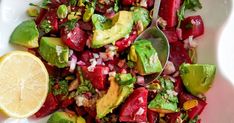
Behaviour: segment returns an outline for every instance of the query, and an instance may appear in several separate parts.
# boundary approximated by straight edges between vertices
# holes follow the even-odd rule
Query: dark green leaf
[[[77,91],[78,94],[82,94],[86,92],[96,93],[95,92],[95,90],[92,85],[90,81],[86,80],[85,80],[78,86]]]
[[[198,116],[197,116],[193,119],[188,121],[188,123],[197,123],[198,119]]]
[[[77,0],[69,0],[69,5],[74,6],[78,5],[77,4]]]

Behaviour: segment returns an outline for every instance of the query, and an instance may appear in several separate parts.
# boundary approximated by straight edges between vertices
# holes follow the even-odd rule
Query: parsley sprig
[[[178,23],[177,27],[180,27],[182,19],[183,21],[185,17],[185,11],[187,10],[196,11],[197,9],[201,9],[202,7],[202,6],[199,0],[184,0],[184,1],[180,9],[177,13],[178,19]]]

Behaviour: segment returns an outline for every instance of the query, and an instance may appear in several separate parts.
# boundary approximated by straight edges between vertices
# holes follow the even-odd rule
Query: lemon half
[[[0,58],[0,107],[1,111],[5,113],[8,116],[18,118],[23,118],[28,117],[32,115],[38,111],[43,104],[46,98],[48,90],[49,75],[44,65],[40,59],[33,55],[27,52],[21,51],[13,51],[8,53]]]

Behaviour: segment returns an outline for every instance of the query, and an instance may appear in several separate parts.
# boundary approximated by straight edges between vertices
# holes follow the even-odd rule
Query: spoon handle
[[[153,16],[152,21],[150,26],[152,27],[153,26],[157,26],[157,22],[158,14],[160,6],[161,0],[155,0],[154,5],[153,12]]]

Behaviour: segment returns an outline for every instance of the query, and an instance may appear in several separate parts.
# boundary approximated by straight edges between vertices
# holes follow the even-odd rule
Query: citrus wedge
[[[46,98],[48,90],[49,75],[44,65],[40,59],[33,55],[27,52],[19,51],[13,51],[5,55],[0,58],[0,107],[1,111],[5,113],[8,116],[18,118],[23,118],[28,117],[32,115],[40,109],[44,102]]]

